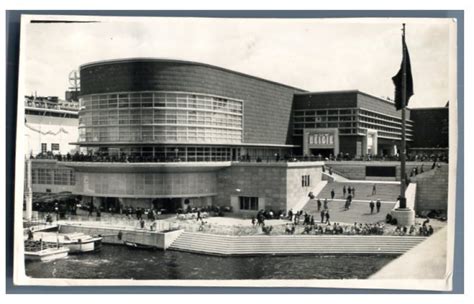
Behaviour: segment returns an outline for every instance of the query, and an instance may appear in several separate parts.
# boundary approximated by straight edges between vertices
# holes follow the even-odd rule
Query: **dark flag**
[[[411,67],[409,54],[407,46],[405,40],[405,35],[402,36],[403,56],[402,63],[399,71],[392,79],[394,83],[395,87],[395,104],[397,111],[408,105],[408,101],[410,97],[414,94],[413,89],[413,80],[411,71]],[[404,89],[403,80],[403,71],[405,65],[406,71],[406,87],[405,85],[406,93],[406,98],[405,105],[402,99],[402,90]]]

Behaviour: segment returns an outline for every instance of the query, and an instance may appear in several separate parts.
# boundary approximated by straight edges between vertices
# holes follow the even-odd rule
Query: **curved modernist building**
[[[291,123],[292,101],[294,94],[303,90],[217,67],[199,63],[173,60],[151,59],[126,59],[85,64],[80,68],[81,86],[78,145],[113,160],[125,156],[132,162],[71,162],[67,165],[75,169],[75,192],[108,209],[129,206],[172,210],[187,205],[201,206],[213,204],[234,206],[234,210],[253,210],[268,207],[276,209],[286,209],[287,199],[291,193],[287,193],[287,165],[271,166],[260,166],[258,173],[255,168],[242,165],[241,169],[231,169],[231,161],[274,158],[275,153],[282,156],[291,153],[292,144]],[[260,187],[256,184],[255,177],[261,178],[265,175],[271,184]],[[298,189],[304,198],[309,184],[305,182],[305,188]],[[299,176],[292,178],[297,185],[302,181]],[[306,163],[305,176],[310,174]],[[236,196],[236,188],[240,188],[240,195]],[[319,177],[312,178],[314,186]],[[293,175],[297,166],[292,165]]]
[[[184,161],[209,161],[238,160],[241,155],[248,155],[252,157],[270,157],[276,153],[285,154],[289,148],[293,147],[290,129],[291,119],[291,106],[294,93],[303,91],[295,88],[205,64],[172,60],[150,59],[129,59],[126,60],[105,61],[83,65],[80,69],[81,81],[81,106],[79,128],[79,144],[83,147],[95,148],[109,155],[118,155],[122,153],[162,161],[177,159]]]

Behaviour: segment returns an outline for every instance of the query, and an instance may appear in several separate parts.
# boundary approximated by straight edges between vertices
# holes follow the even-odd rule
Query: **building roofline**
[[[315,95],[330,94],[349,93],[357,93],[361,91],[357,90],[332,90],[330,91],[311,91],[307,92],[295,93],[295,95]]]
[[[413,111],[420,110],[435,110],[444,109],[449,111],[449,107],[443,106],[441,107],[425,107],[413,108],[409,109]]]
[[[393,106],[395,105],[395,102],[391,100],[384,99],[380,97],[371,94],[355,89],[353,90],[339,90],[327,91],[309,92],[295,93],[295,95],[308,95],[331,94],[350,93],[359,94],[367,96],[389,104]],[[408,110],[411,110],[411,108],[407,107]]]
[[[95,61],[86,63],[79,66],[79,70],[92,66],[103,65],[119,63],[135,62],[148,62],[146,61],[155,62],[159,62],[176,63],[193,65],[205,67],[223,71],[234,74],[251,78],[269,83],[274,84],[285,87],[302,92],[306,92],[306,90],[277,82],[263,78],[251,75],[217,66],[205,63],[184,60],[165,58],[141,57],[134,57],[130,58],[114,59]]]

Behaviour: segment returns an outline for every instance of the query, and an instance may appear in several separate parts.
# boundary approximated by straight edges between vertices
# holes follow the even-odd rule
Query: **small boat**
[[[40,261],[45,262],[67,257],[69,252],[69,249],[65,247],[59,247],[50,243],[47,243],[39,241],[33,241],[25,241],[25,253],[24,251],[25,260],[30,261]]]
[[[157,247],[149,245],[141,244],[133,242],[128,241],[124,241],[124,243],[127,247],[139,249],[154,250],[158,249],[157,248]]]
[[[102,237],[98,236],[98,237],[87,235],[83,233],[71,233],[67,234],[51,233],[37,233],[33,236],[35,240],[41,239],[44,242],[56,244],[56,243],[69,249],[70,253],[77,253],[94,252],[100,250],[102,243]]]

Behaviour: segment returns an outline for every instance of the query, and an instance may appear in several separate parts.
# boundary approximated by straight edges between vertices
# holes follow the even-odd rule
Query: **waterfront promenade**
[[[287,234],[285,230],[288,220],[267,220],[265,225],[273,227],[272,232],[268,235],[263,232],[261,227],[254,225],[247,219],[224,217],[211,217],[204,220],[205,225],[195,219],[181,220],[173,217],[161,220],[157,231],[150,231],[148,222],[146,227],[142,228],[136,225],[137,221],[118,218],[112,221],[106,217],[99,221],[76,221],[66,220],[57,222],[61,233],[81,232],[93,235],[102,235],[104,243],[123,245],[126,241],[164,249],[204,254],[226,256],[283,255],[303,255],[307,254],[320,255],[330,254],[343,255],[351,254],[378,255],[382,254],[397,255],[403,254],[427,238],[416,233],[409,235],[400,235],[395,231],[396,227],[388,225],[384,227],[383,235],[346,234],[348,230],[341,234],[328,233],[319,234],[312,232],[305,234],[305,225],[297,225],[294,234]],[[438,231],[445,223],[432,221]],[[418,219],[417,228],[421,227],[422,219]]]

